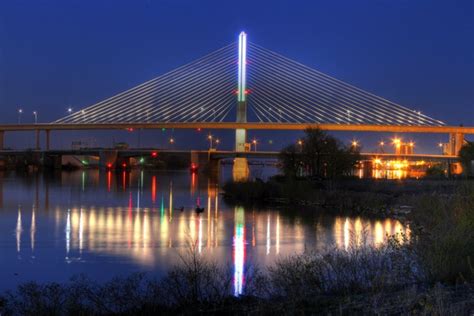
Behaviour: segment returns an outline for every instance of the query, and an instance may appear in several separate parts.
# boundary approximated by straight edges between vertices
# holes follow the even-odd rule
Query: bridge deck
[[[280,152],[268,151],[256,151],[246,152],[224,151],[214,151],[200,150],[196,151],[184,150],[172,150],[150,149],[127,149],[121,150],[109,148],[91,148],[89,149],[65,150],[6,150],[0,151],[0,156],[11,155],[19,155],[29,153],[42,153],[51,155],[92,156],[99,156],[101,152],[108,151],[117,151],[120,156],[125,157],[137,157],[145,155],[151,155],[152,152],[156,151],[163,154],[190,154],[192,151],[200,154],[209,154],[211,159],[227,159],[239,157],[246,158],[278,158]],[[389,159],[407,159],[430,160],[458,160],[460,157],[448,155],[425,154],[398,155],[391,153],[360,153],[361,157],[364,159],[382,158]]]
[[[186,129],[194,129],[198,128],[211,129],[236,129],[259,130],[304,130],[308,128],[319,128],[323,130],[336,131],[382,132],[409,133],[453,133],[474,134],[474,127],[452,126],[421,126],[383,125],[334,124],[296,123],[271,123],[251,122],[245,123],[223,122],[204,122],[168,123],[165,122],[161,123],[125,123],[103,124],[8,124],[0,125],[0,131],[34,131],[38,130],[42,131],[69,130],[116,130],[132,128],[137,129],[159,129],[163,128]]]

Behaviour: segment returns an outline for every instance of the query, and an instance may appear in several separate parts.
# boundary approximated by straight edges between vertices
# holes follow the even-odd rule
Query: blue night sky
[[[159,75],[236,40],[240,30],[246,31],[251,41],[349,83],[453,125],[474,125],[474,0],[430,0],[264,1],[144,0],[114,1],[84,0],[78,1],[2,0],[0,7],[0,123],[16,123],[19,105],[25,110],[23,122],[33,121],[32,110],[38,110],[40,122],[49,122],[65,115],[68,106],[80,109]],[[116,132],[54,134],[54,146],[67,147],[72,139],[95,138],[99,144],[110,145],[110,140],[124,140],[134,144],[136,135],[120,131]],[[276,149],[298,137],[298,133],[261,132],[256,134],[265,149]],[[176,140],[186,148],[194,144],[206,145],[205,136],[193,131],[174,131]],[[146,145],[160,146],[167,141],[161,131],[145,131],[141,141]],[[382,135],[343,134],[340,139],[360,138],[369,150]],[[15,143],[33,144],[30,135],[18,135],[7,137],[7,147]],[[429,152],[442,137],[434,135],[426,141],[412,136]],[[221,135],[227,148],[232,142],[229,133],[213,131]],[[265,143],[271,138],[282,140],[271,146]]]

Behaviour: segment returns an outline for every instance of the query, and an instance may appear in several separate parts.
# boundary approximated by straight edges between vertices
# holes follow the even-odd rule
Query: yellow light
[[[358,145],[358,142],[355,140],[352,141],[352,146],[355,147],[359,146]]]
[[[384,141],[382,141],[378,144],[380,144],[380,146],[384,146]]]
[[[414,147],[414,142],[410,142],[409,145],[410,147]]]
[[[377,164],[381,164],[381,160],[377,158],[375,160],[374,158],[374,163]]]

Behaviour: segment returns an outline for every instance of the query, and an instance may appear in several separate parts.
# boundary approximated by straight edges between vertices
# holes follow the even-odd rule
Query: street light
[[[210,145],[209,149],[212,149],[213,145],[212,147],[212,141],[213,137],[210,133],[208,136],[209,144]]]
[[[33,111],[33,113],[35,124],[37,124],[38,120],[38,112],[37,111]]]
[[[18,108],[18,124],[22,123],[21,122],[21,116],[23,112],[24,111],[20,108],[19,110]]]
[[[303,140],[299,139],[297,142],[298,146],[300,147],[300,151],[302,151],[303,147]]]
[[[359,145],[358,141],[354,140],[353,140],[351,144],[353,146],[351,147],[357,148]]]
[[[257,149],[257,141],[258,140],[254,139],[253,138],[252,143],[254,146],[254,150],[256,153]]]
[[[70,106],[67,110],[68,114],[70,114],[74,111],[73,110]]]
[[[440,147],[441,153],[442,154],[444,154],[444,147],[443,149],[444,145],[444,144],[440,142],[438,145],[439,149]]]
[[[216,146],[215,146],[217,150],[217,148],[218,144],[219,146],[220,141],[221,140],[217,139],[215,141]]]

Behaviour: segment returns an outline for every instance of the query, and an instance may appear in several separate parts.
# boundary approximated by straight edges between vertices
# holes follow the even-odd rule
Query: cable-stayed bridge
[[[46,149],[49,149],[50,132],[54,130],[88,130],[133,128],[142,129],[167,128],[204,128],[237,130],[235,149],[238,153],[246,150],[246,131],[252,129],[285,130],[300,130],[309,127],[318,127],[325,130],[354,131],[429,133],[449,133],[453,156],[458,153],[464,139],[464,134],[474,134],[474,127],[446,126],[443,122],[338,80],[251,42],[247,42],[247,35],[241,32],[238,42],[230,44],[192,62],[105,100],[84,108],[48,124],[0,125],[0,149],[3,148],[4,133],[8,131],[36,130],[38,149],[40,131],[46,131]]]

